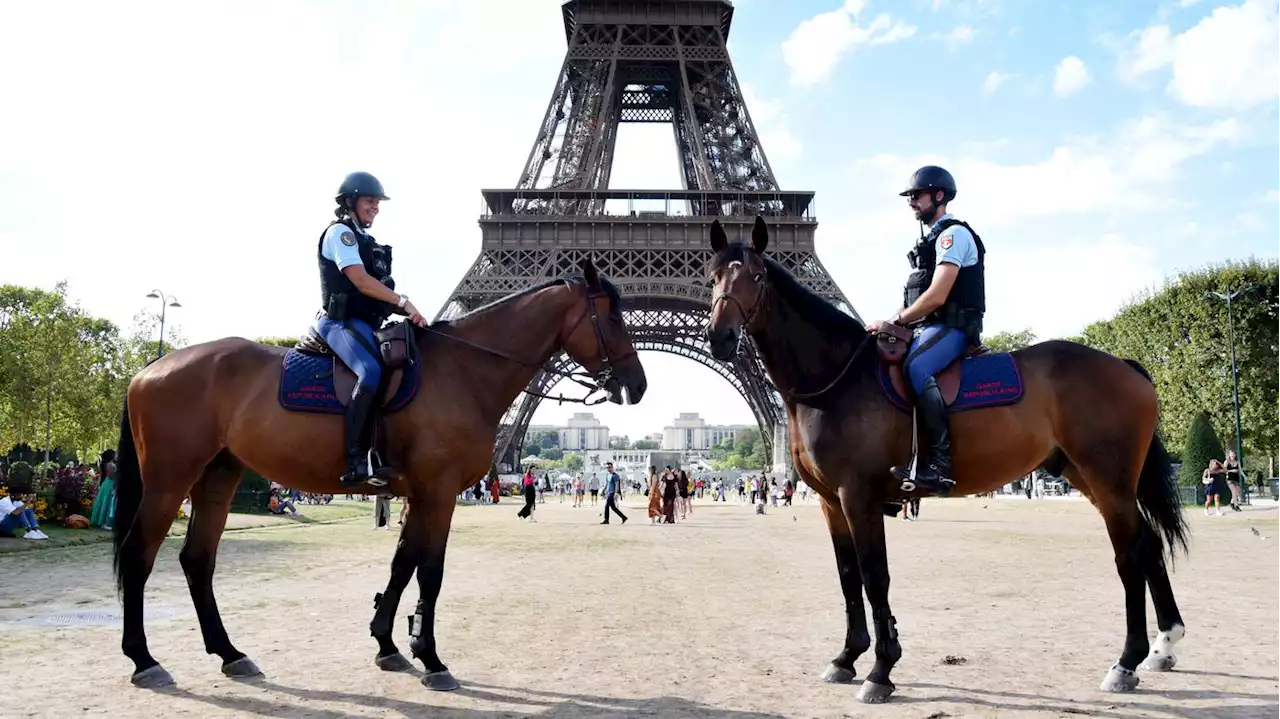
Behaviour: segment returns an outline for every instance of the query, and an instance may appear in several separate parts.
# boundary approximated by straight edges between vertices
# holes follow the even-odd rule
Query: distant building
[[[680,413],[670,426],[664,427],[661,437],[661,446],[663,450],[685,451],[694,450],[707,450],[719,446],[727,441],[731,444],[737,432],[754,427],[750,425],[710,425],[696,413]]]
[[[604,449],[608,447],[609,433],[608,427],[604,425],[590,412],[574,413],[563,425],[529,425],[525,437],[526,446],[536,441],[539,436],[550,431],[556,435],[559,448],[565,451],[578,451]]]

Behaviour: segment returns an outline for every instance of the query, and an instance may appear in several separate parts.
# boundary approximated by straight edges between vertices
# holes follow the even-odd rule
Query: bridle
[[[737,349],[740,349],[742,338],[746,333],[748,327],[760,308],[768,286],[766,270],[762,269],[752,278],[753,282],[760,286],[756,298],[749,311],[745,308],[739,300],[728,292],[721,292],[713,301],[710,311],[714,312],[719,303],[724,300],[729,300],[737,307],[743,319],[740,325],[741,331],[738,340],[739,344]],[[730,268],[735,264],[742,265],[741,261],[730,262]]]
[[[597,352],[601,360],[601,369],[594,374],[584,371],[565,372],[552,366],[549,361],[538,364],[516,357],[506,352],[479,344],[431,327],[425,328],[430,332],[453,341],[530,368],[538,369],[548,374],[569,380],[589,390],[583,398],[572,398],[561,395],[556,396],[525,390],[525,394],[545,399],[555,399],[558,404],[569,403],[579,403],[590,406],[608,401],[607,385],[612,380],[615,364],[637,354],[635,349],[616,358],[611,357],[601,329],[600,317],[595,300],[610,297],[604,290],[593,291],[584,284],[586,302],[582,312],[567,333],[565,337],[571,337],[589,316],[597,345]],[[592,400],[595,392],[606,392],[605,396]]]
[[[763,299],[769,286],[766,268],[757,273],[753,278],[754,283],[760,285],[756,298],[749,311],[745,310],[743,305],[737,298],[726,292],[722,292],[713,300],[712,312],[722,300],[729,300],[737,307],[743,318],[738,339],[738,345],[735,349],[735,354],[741,350],[741,345],[750,324],[762,305]],[[859,344],[842,369],[831,382],[815,392],[788,391],[787,394],[793,399],[814,399],[825,394],[842,381],[867,346],[874,337],[873,333],[867,333],[866,337]]]

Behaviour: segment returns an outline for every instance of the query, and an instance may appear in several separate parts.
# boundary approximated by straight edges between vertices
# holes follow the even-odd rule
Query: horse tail
[[[142,498],[142,481],[137,451],[129,416],[128,401],[126,397],[122,414],[120,435],[116,460],[117,474],[115,484],[117,506],[113,534],[113,569],[119,590],[123,590],[122,561],[130,561],[130,557],[122,557],[125,541],[136,519]]]
[[[1177,479],[1170,462],[1169,457],[1157,430],[1152,437],[1145,460],[1139,475],[1137,490],[1137,500],[1145,520],[1162,544],[1172,561],[1175,549],[1180,548],[1184,554],[1188,551],[1187,536],[1189,530],[1183,510]],[[1127,363],[1150,382],[1152,378],[1146,369],[1135,360],[1125,359]]]

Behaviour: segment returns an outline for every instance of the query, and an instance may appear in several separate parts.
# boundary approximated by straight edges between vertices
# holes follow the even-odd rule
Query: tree
[[[535,436],[535,443],[545,449],[550,448],[559,447],[559,432],[552,430],[545,430],[538,432]]]
[[[566,453],[563,458],[563,469],[570,471],[579,471],[583,470],[584,466],[583,456],[578,453]]]
[[[256,342],[269,345],[286,348],[292,348],[296,346],[299,340],[299,337],[262,337],[255,340]]]
[[[984,339],[983,342],[994,352],[1007,352],[1028,347],[1036,342],[1036,334],[1028,328],[1015,332],[1006,331],[998,333]]]
[[[656,441],[645,439],[637,440],[633,443],[631,448],[637,450],[656,450],[660,448],[660,444]]]
[[[1267,455],[1276,455],[1279,419],[1276,400],[1280,384],[1280,348],[1278,299],[1280,295],[1280,275],[1276,261],[1249,259],[1182,274],[1157,291],[1140,294],[1111,319],[1087,326],[1080,339],[1083,343],[1121,357],[1137,360],[1151,373],[1160,398],[1162,428],[1172,448],[1186,445],[1192,418],[1200,411],[1206,412],[1212,425],[1225,428],[1234,426],[1225,301],[1206,298],[1206,293],[1237,289],[1252,284],[1256,289],[1237,298],[1232,305],[1240,392],[1242,437],[1250,467]]]
[[[547,460],[556,461],[563,459],[565,455],[564,451],[557,447],[544,447],[539,456]]]
[[[1183,455],[1179,475],[1180,484],[1199,488],[1201,484],[1202,474],[1212,459],[1222,461],[1225,457],[1223,448],[1206,412],[1201,411],[1194,416],[1188,430],[1186,446]]]

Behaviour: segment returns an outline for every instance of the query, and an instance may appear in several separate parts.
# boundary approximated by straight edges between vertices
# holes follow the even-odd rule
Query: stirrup
[[[900,490],[907,493],[917,492],[921,489],[932,492],[937,496],[944,498],[948,496],[955,484],[955,480],[944,477],[922,477],[918,476],[913,479],[909,477],[902,479]]]

